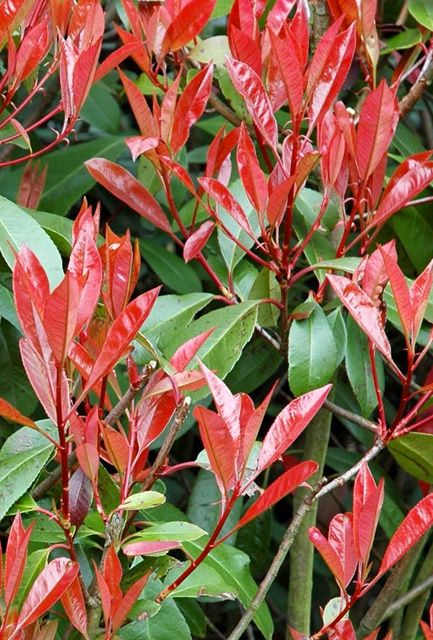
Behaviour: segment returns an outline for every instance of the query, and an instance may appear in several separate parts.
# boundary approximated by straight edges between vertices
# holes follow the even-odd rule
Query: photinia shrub
[[[433,174],[430,82],[433,78],[433,16],[426,0],[395,3],[370,0],[123,0],[101,4],[98,0],[6,0],[0,7],[1,88],[0,139],[0,339],[2,346],[0,388],[0,639],[12,640],[144,638],[152,640],[255,637],[311,640],[432,639],[433,495],[432,365],[433,237],[430,209]]]

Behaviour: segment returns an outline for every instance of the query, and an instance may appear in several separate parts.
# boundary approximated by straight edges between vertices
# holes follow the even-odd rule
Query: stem
[[[379,419],[381,424],[381,433],[385,433],[386,429],[386,419],[385,412],[382,395],[378,378],[375,356],[375,349],[373,344],[370,338],[368,341],[369,355],[375,393],[377,398],[378,406]]]
[[[411,605],[406,610],[401,630],[401,637],[407,640],[414,640],[416,637],[420,620],[428,598],[430,590],[433,585],[433,578],[432,574],[433,564],[433,543],[425,556],[425,558],[417,575],[417,584],[409,591],[390,606],[390,615],[393,615],[394,611],[398,611],[407,605]]]
[[[378,455],[384,447],[383,441],[379,438],[376,443],[363,457],[359,462],[333,481],[328,483],[320,488],[321,482],[318,486],[315,491],[310,492],[301,503],[283,537],[282,541],[266,575],[260,585],[258,590],[251,603],[228,638],[228,640],[240,640],[244,632],[247,628],[261,604],[265,599],[268,591],[272,585],[291,547],[305,516],[311,508],[313,503],[336,488],[342,485],[356,475],[363,464],[368,462]]]
[[[417,79],[406,96],[401,100],[399,104],[400,118],[405,117],[421,97],[433,80],[433,48],[431,45],[425,59],[424,64]]]
[[[309,541],[308,530],[316,524],[318,502],[315,502],[304,518],[299,528],[291,550],[288,607],[288,624],[305,635],[310,635],[311,610],[313,585],[313,573],[314,545]],[[308,481],[315,483],[322,476],[327,452],[332,420],[332,414],[329,410],[321,409],[316,415],[307,428],[304,449],[303,460],[315,460],[319,464],[318,472]],[[308,489],[301,487],[296,490],[294,500],[294,506],[295,512],[308,494]],[[290,640],[290,632],[287,628],[286,639]]]

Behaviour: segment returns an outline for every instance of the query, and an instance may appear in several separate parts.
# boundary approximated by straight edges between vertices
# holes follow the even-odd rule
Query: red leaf
[[[157,202],[140,182],[121,166],[102,158],[94,158],[84,163],[92,177],[101,184],[114,195],[157,227],[167,232],[171,232],[170,225],[163,210]]]
[[[79,528],[88,514],[91,504],[93,495],[92,490],[92,486],[87,475],[83,472],[81,468],[77,468],[71,476],[69,483],[69,493],[70,497],[69,502],[69,511],[71,523],[77,528]]]
[[[384,555],[378,573],[378,577],[387,571],[401,558],[407,553],[433,524],[433,494],[429,494],[424,498],[412,509],[409,512],[392,537],[388,545]]]
[[[2,398],[0,398],[0,416],[7,420],[21,424],[29,427],[34,429],[38,428],[34,421],[29,418],[25,417],[19,410],[15,408]]]
[[[398,106],[394,92],[387,86],[386,81],[382,80],[378,87],[369,94],[362,107],[358,126],[356,150],[356,156],[361,179],[366,180],[372,175],[387,150],[393,135],[398,119]]]
[[[123,574],[122,566],[116,552],[114,545],[111,545],[104,559],[103,571],[103,575],[109,589],[111,598],[111,616],[113,619],[113,616],[122,599],[122,592],[120,586]]]
[[[420,329],[424,316],[425,311],[428,303],[433,281],[433,262],[432,260],[418,277],[412,285],[410,291],[410,298],[413,312],[412,329],[412,340],[415,341]]]
[[[176,106],[169,144],[174,155],[184,146],[189,136],[190,129],[197,121],[203,113],[207,102],[211,92],[213,72],[213,65],[209,64],[196,74],[183,90]],[[200,4],[208,4],[200,2]]]
[[[108,375],[117,362],[124,356],[135,336],[148,316],[161,288],[157,287],[141,295],[128,304],[111,326],[108,331],[103,347],[96,360],[81,396],[82,398],[89,391],[98,380]]]
[[[387,220],[397,211],[405,206],[412,199],[426,188],[433,181],[433,162],[426,162],[432,153],[424,152],[408,158],[401,163],[393,174],[383,194],[378,208],[368,228],[384,223]]]
[[[38,163],[34,163],[30,160],[26,165],[21,177],[16,200],[18,205],[33,209],[37,209],[44,190],[48,167],[47,163],[41,170]]]
[[[200,178],[199,182],[207,194],[218,204],[228,211],[233,218],[246,233],[252,238],[254,238],[253,232],[249,223],[247,216],[241,206],[227,188],[220,182],[212,178]]]
[[[265,176],[260,166],[256,153],[254,145],[248,133],[246,126],[243,122],[241,125],[238,145],[237,150],[237,163],[240,177],[248,197],[251,203],[257,212],[264,213],[267,204],[268,194],[267,184]]]
[[[309,528],[309,539],[319,552],[329,569],[343,590],[344,590],[344,570],[341,561],[333,547],[323,535],[316,527]]]
[[[170,359],[170,364],[178,371],[184,371],[186,367],[187,367],[211,334],[216,330],[212,328],[192,338],[179,347]]]
[[[58,364],[62,365],[66,357],[71,342],[76,334],[79,300],[79,288],[77,280],[70,272],[67,272],[63,279],[54,291],[51,293],[46,302],[44,317],[44,326],[46,327],[47,335],[51,348]]]
[[[185,263],[197,257],[207,243],[215,227],[215,223],[211,221],[206,221],[192,234],[188,238],[185,243],[183,250],[183,256]]]
[[[260,48],[255,39],[233,24],[227,28],[230,51],[233,57],[245,63],[255,71],[259,77],[262,75],[262,64]],[[247,6],[252,9],[251,3],[247,1]]]
[[[73,73],[73,82],[72,89],[74,101],[74,113],[78,115],[86,100],[93,82],[101,47],[102,38],[93,44],[80,53],[76,61]]]
[[[369,256],[363,266],[364,270],[361,283],[362,288],[365,292],[375,303],[379,303],[379,299],[388,280],[387,272],[383,261],[382,252],[386,252],[392,260],[397,260],[396,244],[394,239],[377,249]]]
[[[5,586],[4,598],[6,607],[10,606],[19,588],[23,574],[27,559],[28,547],[30,536],[33,528],[33,524],[29,526],[27,530],[23,528],[20,514],[18,513],[15,517],[9,533],[6,551],[5,572],[4,576]]]
[[[125,141],[131,153],[132,158],[135,163],[138,157],[156,149],[160,142],[159,138],[155,137],[135,136],[134,137],[126,138]]]
[[[217,0],[209,0],[205,2],[201,0],[191,0],[186,4],[184,4],[168,28],[166,32],[161,46],[163,55],[169,51],[176,51],[183,47],[200,33],[207,23],[213,11]]]
[[[426,640],[433,640],[433,629],[430,628],[425,622],[421,620],[420,623],[425,639]]]
[[[61,597],[61,602],[67,616],[69,622],[85,637],[87,637],[87,616],[85,603],[79,579],[77,576]]]
[[[103,425],[101,430],[106,450],[110,461],[121,474],[127,467],[129,459],[129,451],[128,442],[122,434],[111,428]]]
[[[143,556],[163,553],[170,550],[181,547],[181,542],[175,541],[138,541],[140,542],[131,543],[124,546],[123,549],[124,554],[128,556]]]
[[[315,123],[328,111],[341,89],[351,65],[355,49],[356,39],[354,26],[352,25],[342,33],[338,34],[342,22],[341,18],[333,24],[320,40],[308,70],[307,77],[306,100],[309,104],[309,126],[310,132]]]
[[[17,52],[15,66],[15,81],[17,84],[22,82],[32,74],[35,69],[40,63],[47,52],[49,45],[49,33],[47,21],[41,21],[31,29],[27,31],[23,39]]]
[[[144,96],[133,81],[128,78],[120,69],[119,74],[127,97],[142,136],[153,138],[159,138],[159,133],[158,126]]]
[[[125,594],[113,616],[112,620],[113,630],[118,629],[123,623],[134,603],[135,603],[147,582],[150,574],[151,571],[143,576],[132,585]]]
[[[196,189],[192,180],[187,171],[178,163],[167,156],[163,156],[159,155],[159,159],[174,175],[190,192],[195,198],[196,194]]]
[[[75,450],[78,462],[82,470],[93,483],[97,477],[99,469],[99,454],[97,448],[91,443],[84,442],[78,445]]]
[[[51,561],[42,571],[35,580],[25,601],[20,614],[18,618],[16,628],[21,629],[31,624],[39,618],[55,604],[72,583],[77,576],[79,571],[78,565],[68,559],[62,557]]]
[[[123,238],[122,238],[111,232],[107,225],[106,234],[105,255],[106,290],[103,293],[103,299],[112,318],[116,318],[126,306],[135,288],[138,277],[138,268],[136,268],[136,253],[131,246],[129,229]]]
[[[271,483],[255,502],[245,513],[236,525],[236,529],[243,527],[249,522],[261,514],[297,488],[301,484],[317,471],[318,467],[317,463],[313,461],[305,461],[293,467],[284,473]]]
[[[344,586],[347,587],[354,575],[357,563],[357,557],[354,542],[353,521],[352,514],[340,514],[335,515],[329,524],[328,539],[330,544],[334,549],[340,560],[343,568]]]
[[[300,114],[303,97],[303,77],[302,72],[296,52],[296,46],[293,38],[289,30],[285,29],[283,32],[283,39],[271,31],[269,33],[271,43],[273,59],[277,67],[285,88],[287,98],[292,118],[298,118]]]
[[[409,289],[404,276],[397,263],[387,252],[382,251],[382,257],[388,276],[399,316],[405,336],[408,340],[411,333],[413,316],[413,312]]]
[[[232,59],[226,58],[227,70],[236,89],[244,99],[247,109],[265,140],[271,147],[275,148],[277,142],[278,134],[277,124],[273,114],[271,104],[260,77],[245,63]]]
[[[208,455],[211,467],[220,486],[222,494],[227,497],[228,492],[233,488],[236,481],[236,444],[228,427],[220,415],[204,407],[196,406],[193,412],[193,414],[199,425],[200,433],[205,449]]]
[[[105,58],[98,67],[95,73],[94,80],[95,83],[101,80],[102,78],[130,56],[135,53],[145,51],[144,43],[138,39],[134,40],[132,34],[128,34],[132,40],[124,44],[118,48]]]
[[[391,348],[382,326],[381,321],[380,312],[367,295],[355,284],[350,280],[342,276],[328,275],[328,279],[332,287],[339,298],[346,307],[356,322],[367,336],[375,345],[380,352],[390,361],[392,361]]]
[[[267,20],[267,27],[274,32],[278,32],[282,25],[286,20],[291,10],[295,4],[297,0],[276,0],[271,10],[268,15]]]
[[[355,545],[359,561],[366,565],[369,557],[383,502],[384,493],[383,478],[377,486],[367,465],[363,465],[355,480],[353,494],[353,528]]]
[[[273,394],[276,384],[276,382],[260,405],[255,409],[251,399],[245,394],[241,394],[241,413],[240,417],[241,427],[240,433],[239,456],[238,467],[244,472],[247,464],[249,455],[254,443]],[[250,405],[250,412],[246,412],[244,407]]]
[[[110,620],[112,613],[112,600],[109,588],[107,582],[101,574],[96,565],[95,564],[94,568],[103,612],[105,625],[108,630],[110,626]]]
[[[258,460],[256,475],[276,461],[296,439],[302,432],[323,404],[331,388],[331,384],[307,393],[289,403],[289,405],[282,410],[273,423],[265,436]]]

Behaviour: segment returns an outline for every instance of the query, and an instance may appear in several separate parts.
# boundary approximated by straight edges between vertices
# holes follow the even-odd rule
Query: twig
[[[377,424],[350,411],[343,408],[328,400],[326,400],[323,405],[323,406],[334,414],[340,417],[348,420],[354,424],[370,431],[376,433],[378,429]]]
[[[356,475],[363,464],[367,463],[377,456],[384,447],[382,440],[378,439],[376,443],[363,457],[360,461],[343,474],[334,480],[326,484],[320,488],[323,482],[319,484],[315,491],[309,493],[299,507],[284,535],[278,550],[270,566],[266,575],[260,585],[258,590],[251,603],[228,638],[228,640],[239,640],[253,618],[259,607],[265,599],[268,591],[275,579],[292,545],[298,531],[306,515],[316,501],[336,488],[342,485]]]
[[[389,607],[385,612],[382,618],[382,622],[383,621],[393,616],[396,612],[409,604],[419,596],[429,590],[433,587],[433,575],[430,576],[418,584],[405,594],[395,601]]]
[[[424,64],[416,81],[411,88],[408,93],[399,103],[400,118],[404,118],[421,97],[433,80],[433,47],[430,47],[425,59]]]

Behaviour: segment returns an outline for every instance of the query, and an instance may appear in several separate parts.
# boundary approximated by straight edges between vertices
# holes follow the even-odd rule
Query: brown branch
[[[404,118],[409,112],[421,97],[433,80],[433,47],[430,47],[425,59],[424,64],[416,81],[411,88],[408,93],[399,103],[400,118]]]

